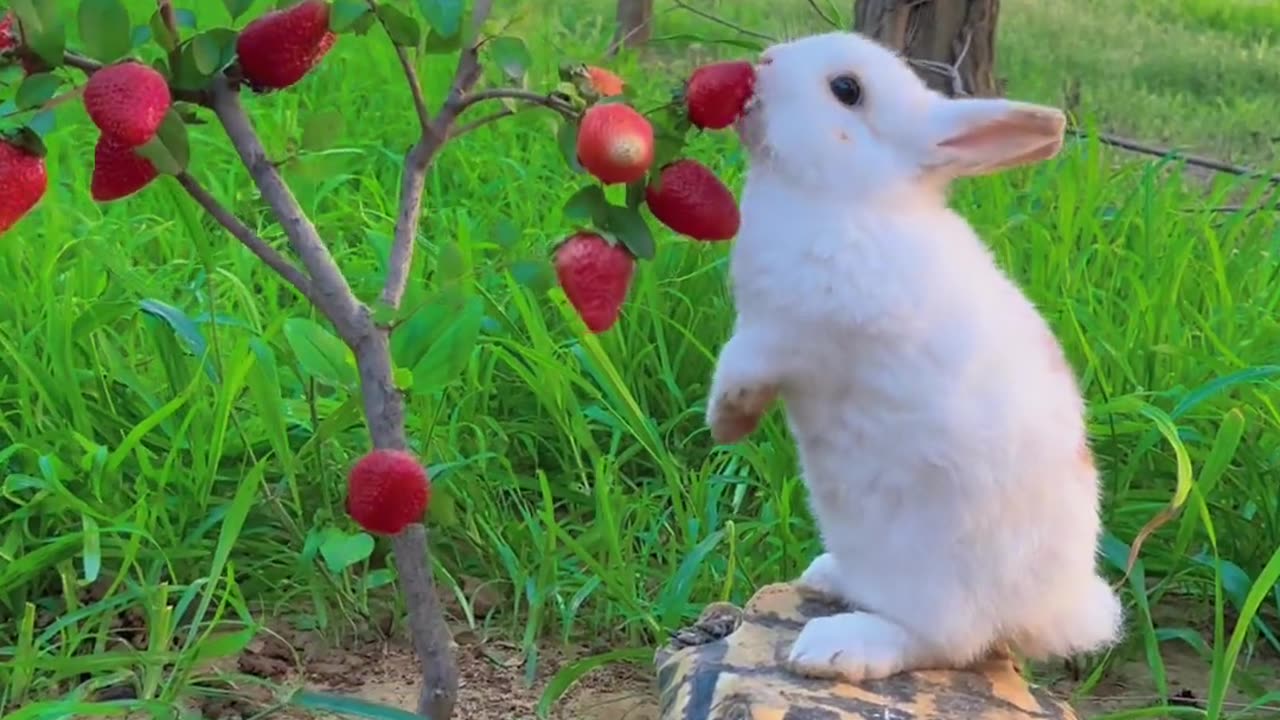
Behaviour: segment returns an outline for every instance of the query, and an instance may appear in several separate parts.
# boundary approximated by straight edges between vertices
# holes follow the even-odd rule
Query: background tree
[[[997,96],[1003,93],[1002,83],[995,76],[995,45],[1000,0],[856,0],[853,7],[855,29],[871,36],[911,58],[919,74],[934,88],[949,95]]]
[[[616,11],[616,27],[614,37],[610,47],[610,54],[616,53],[619,49],[625,47],[629,48],[641,46],[647,43],[652,34],[653,0],[617,0]]]

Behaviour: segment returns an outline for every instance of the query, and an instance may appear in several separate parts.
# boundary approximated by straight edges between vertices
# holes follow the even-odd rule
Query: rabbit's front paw
[[[888,677],[906,669],[913,644],[910,636],[903,628],[876,614],[858,611],[811,619],[807,622],[793,645],[788,658],[788,668],[795,674],[808,677],[840,680],[851,683]]]
[[[713,396],[709,407],[707,420],[713,440],[721,445],[734,443],[754,432],[768,407],[776,395],[776,388],[762,384],[742,384],[728,387]]]
[[[824,552],[815,558],[808,567],[794,583],[797,592],[803,596],[808,596],[820,600],[834,600],[845,601],[840,589],[840,571],[835,558],[830,552]]]

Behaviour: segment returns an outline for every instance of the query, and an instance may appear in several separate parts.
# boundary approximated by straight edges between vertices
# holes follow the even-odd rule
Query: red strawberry
[[[732,193],[710,169],[693,159],[680,159],[665,166],[646,188],[646,202],[655,217],[676,232],[698,240],[710,241],[727,240],[735,236],[739,228],[740,218],[738,205]]]
[[[91,196],[97,202],[107,202],[123,198],[133,194],[142,189],[157,177],[158,172],[150,161],[135,152],[133,148],[106,134],[101,134],[95,147],[93,172],[91,178]]]
[[[646,118],[630,106],[620,103],[607,103],[592,106],[584,113],[579,129],[576,148],[578,160],[585,169],[605,184],[628,183],[641,179],[652,165],[655,149],[653,127]]]
[[[621,77],[609,70],[594,66],[586,66],[585,71],[591,86],[600,96],[609,97],[622,94],[625,83]]]
[[[0,55],[12,50],[17,47],[17,32],[12,11],[8,11],[0,22]]]
[[[33,209],[46,192],[48,183],[45,163],[43,157],[0,138],[0,234],[6,232],[24,216]]]
[[[84,88],[83,99],[86,110],[91,120],[102,132],[131,147],[143,145],[152,139],[170,107],[172,100],[169,88],[164,77],[152,67],[133,61],[126,61],[100,69],[90,77]]]
[[[755,76],[754,66],[744,61],[734,61],[708,64],[698,68],[692,73],[684,90],[685,103],[689,119],[694,126],[707,129],[722,129],[732,124],[742,112],[745,105],[754,92]]]
[[[365,530],[376,534],[395,535],[412,523],[421,521],[429,500],[430,488],[426,471],[411,453],[395,450],[375,449],[365,455],[352,466],[348,475],[347,513]]]
[[[241,70],[251,86],[260,91],[281,89],[294,85],[309,73],[335,44],[337,37],[329,28],[330,6],[325,0],[305,0],[295,5],[264,14],[251,22],[242,30],[237,39],[237,51]]]
[[[571,236],[558,246],[554,254],[554,263],[558,280],[568,299],[592,333],[600,333],[609,329],[617,320],[631,283],[636,260],[624,246],[612,244],[596,233],[581,231]]]

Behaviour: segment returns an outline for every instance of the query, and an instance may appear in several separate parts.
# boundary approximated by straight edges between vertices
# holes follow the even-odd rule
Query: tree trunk
[[[995,45],[999,0],[856,0],[854,6],[855,30],[872,37],[910,59],[918,74],[933,88],[949,96],[1000,96],[1004,85],[995,77]]]
[[[617,0],[616,11],[616,28],[614,37],[609,49],[609,55],[615,54],[620,47],[638,47],[648,42],[652,32],[653,0]]]
[[[417,713],[433,720],[451,720],[457,695],[459,678],[451,634],[435,589],[426,530],[422,523],[412,523],[391,540],[400,586],[405,599],[412,639],[421,665],[423,683]],[[355,350],[360,376],[367,424],[374,447],[381,449],[405,450],[407,445],[404,424],[404,402],[399,390],[394,386],[388,330],[372,327]]]

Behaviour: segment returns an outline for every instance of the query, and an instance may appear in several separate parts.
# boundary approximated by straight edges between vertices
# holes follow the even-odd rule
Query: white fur
[[[757,69],[756,103],[738,129],[753,159],[741,200],[742,224],[730,261],[737,322],[714,370],[707,420],[717,441],[734,442],[750,433],[775,397],[783,401],[825,549],[798,582],[809,590],[838,596],[860,611],[812,621],[801,634],[789,658],[799,673],[859,680],[930,666],[965,666],[1005,643],[1034,659],[1094,650],[1117,640],[1123,615],[1119,600],[1096,570],[1096,546],[1100,534],[1098,480],[1085,435],[1082,401],[1076,380],[1048,326],[964,219],[946,205],[946,184],[955,177],[987,173],[1053,156],[1061,145],[1062,117],[1056,110],[1002,100],[950,100],[929,90],[895,55],[859,35],[832,32],[770,47]],[[864,105],[850,110],[830,96],[827,79],[838,72],[854,72],[864,89]],[[963,135],[973,126],[1006,123],[1001,134]]]

